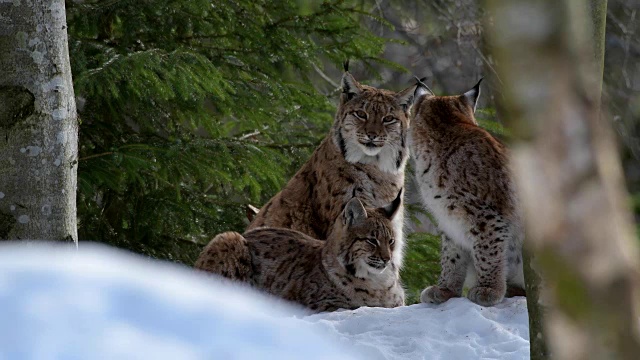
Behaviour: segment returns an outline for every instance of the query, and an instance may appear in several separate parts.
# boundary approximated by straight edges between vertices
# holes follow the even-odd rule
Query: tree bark
[[[76,205],[77,139],[77,117],[69,59],[66,26],[65,4],[63,0],[16,0],[0,2],[0,231],[0,239],[60,240],[77,243]]]
[[[545,306],[541,303],[540,292],[543,286],[542,279],[537,269],[534,255],[527,245],[523,250],[523,267],[525,278],[525,283],[527,298],[527,306],[529,321],[530,355],[530,360],[543,360],[549,358],[548,341],[544,330],[545,312]]]
[[[594,64],[597,73],[594,79],[599,84],[595,95],[598,104],[600,104],[602,89],[603,73],[604,67],[605,45],[606,22],[607,12],[607,0],[589,0],[590,18],[593,25],[593,46],[595,63]]]
[[[544,323],[549,349],[554,359],[635,359],[640,353],[640,341],[636,308],[638,301],[638,251],[630,214],[626,205],[627,195],[623,180],[620,162],[609,122],[601,119],[600,98],[606,1],[592,1],[590,8],[583,1],[531,0],[486,0],[492,14],[488,26],[491,48],[503,85],[502,93],[507,117],[520,141],[514,145],[514,167],[525,213],[527,234],[526,245],[533,252],[545,285],[541,290],[543,303],[548,308]],[[535,334],[531,332],[532,358],[537,354]]]

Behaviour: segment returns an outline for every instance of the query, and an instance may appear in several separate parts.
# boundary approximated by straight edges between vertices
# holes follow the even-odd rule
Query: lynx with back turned
[[[336,218],[354,194],[368,207],[380,207],[392,201],[404,183],[404,171],[409,152],[406,139],[409,125],[408,115],[413,102],[415,85],[399,93],[359,84],[347,70],[342,77],[342,94],[331,132],[321,143],[310,158],[281,191],[265,204],[249,225],[248,229],[267,226],[294,229],[317,239],[326,239]],[[404,241],[403,228],[404,217],[402,206],[393,221],[396,243],[393,260],[397,267],[401,266]]]
[[[233,232],[224,233],[215,237],[199,255],[195,268],[214,273],[236,281],[245,282],[276,296],[304,305],[314,311],[331,311],[339,309],[353,309],[363,306],[390,307],[402,306],[404,302],[404,292],[399,281],[397,269],[391,259],[397,249],[391,221],[398,215],[401,203],[401,192],[390,205],[377,209],[365,209],[360,201],[355,197],[347,203],[343,212],[336,220],[326,241],[317,240],[295,230],[278,228],[260,228],[248,231],[243,235]]]
[[[416,109],[411,131],[411,150],[416,162],[416,174],[424,204],[436,219],[439,227],[443,233],[441,259],[442,269],[438,285],[426,288],[421,295],[422,302],[441,303],[452,297],[461,296],[467,274],[475,275],[467,279],[470,288],[467,296],[471,301],[484,306],[491,306],[501,301],[505,295],[524,295],[524,283],[522,265],[523,226],[514,185],[508,167],[507,149],[486,131],[478,126],[474,116],[477,101],[480,91],[480,82],[471,90],[461,96],[436,96],[420,81],[416,91]]]

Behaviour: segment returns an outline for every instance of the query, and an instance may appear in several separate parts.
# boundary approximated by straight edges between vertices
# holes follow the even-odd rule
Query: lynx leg
[[[205,248],[200,255],[195,264],[196,269],[220,275],[233,280],[244,282],[248,282],[251,278],[252,273],[251,256],[245,239],[241,234],[234,232],[226,232],[216,236]]]
[[[460,248],[444,234],[442,236],[441,266],[442,270],[439,278],[438,285],[427,287],[421,294],[421,302],[438,304],[444,302],[453,297],[460,297],[462,294],[462,290],[470,260],[468,252]]]
[[[502,301],[505,295],[506,289],[506,268],[504,250],[504,246],[507,239],[497,238],[488,242],[479,242],[477,239],[473,247],[473,259],[477,277],[477,285],[473,287],[469,290],[468,297],[474,303],[484,306],[492,306]]]

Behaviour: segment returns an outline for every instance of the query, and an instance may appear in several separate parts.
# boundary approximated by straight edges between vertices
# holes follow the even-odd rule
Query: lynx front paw
[[[505,293],[504,290],[500,291],[494,288],[477,286],[470,289],[467,296],[469,300],[473,302],[482,306],[488,307],[493,306],[502,301]]]
[[[448,289],[435,286],[431,286],[423,290],[420,298],[422,303],[426,303],[439,304],[444,302],[454,297],[460,297],[452,291]]]

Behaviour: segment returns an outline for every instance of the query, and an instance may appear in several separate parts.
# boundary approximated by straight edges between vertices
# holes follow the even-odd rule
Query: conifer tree
[[[160,0],[151,2],[134,0],[67,2],[71,59],[81,120],[78,180],[79,192],[78,202],[80,239],[101,241],[156,257],[192,263],[202,244],[220,231],[244,229],[244,204],[261,205],[280,189],[289,177],[308,156],[331,125],[334,109],[328,96],[316,90],[314,79],[324,64],[339,65],[344,59],[361,60],[366,64],[377,60],[386,42],[362,26],[362,17],[372,17],[365,6],[351,1],[333,0],[311,2],[255,0],[216,1],[212,0]]]

